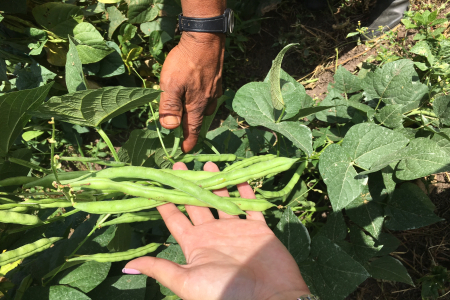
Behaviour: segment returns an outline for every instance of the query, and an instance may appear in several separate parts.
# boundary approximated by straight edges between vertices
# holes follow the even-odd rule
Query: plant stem
[[[51,168],[55,177],[55,179],[58,184],[60,184],[59,178],[57,173],[54,154],[55,150],[55,143],[56,145],[55,134],[56,131],[55,126],[55,122],[53,117],[52,117],[50,122],[48,123],[52,125],[52,136],[50,140],[49,141],[51,145]]]
[[[175,162],[168,153],[163,141],[162,138],[160,131],[158,127],[156,116],[151,103],[149,103],[150,109],[155,122],[155,125],[160,142],[164,152],[165,152],[167,158],[170,162],[174,164]],[[131,67],[132,69],[141,80],[143,84],[143,87],[146,88],[146,83],[145,81],[135,69],[132,65]]]
[[[103,139],[108,146],[116,162],[120,162],[119,158],[116,151],[109,138],[106,134],[101,127],[102,126],[100,126],[96,128],[97,131]]]
[[[207,146],[211,148],[211,149],[215,154],[220,155],[221,153],[216,149],[214,145],[212,145],[209,141],[205,140],[204,141],[204,142]]]
[[[275,122],[278,123],[282,120],[282,118],[284,115],[286,108],[284,105],[281,113],[277,121]]]
[[[41,226],[55,222],[65,218],[78,212],[80,211],[78,209],[74,209],[70,211],[57,217],[52,218],[48,220],[43,221],[43,223],[35,225],[32,225],[16,229],[12,230],[8,230],[9,235],[10,234],[27,230],[33,228]]]
[[[175,134],[174,144],[171,153],[170,157],[174,157],[178,149],[180,143],[182,131],[181,124],[180,126],[174,129],[174,136]]]
[[[39,171],[45,174],[51,174],[52,172],[52,170],[50,170],[43,168],[40,166],[24,160],[16,158],[11,157],[7,159],[13,163],[21,165],[31,169]]]

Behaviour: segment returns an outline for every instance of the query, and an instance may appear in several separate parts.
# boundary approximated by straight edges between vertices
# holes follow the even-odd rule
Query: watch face
[[[233,10],[229,9],[227,9],[228,11],[228,33],[232,33],[234,29],[234,14]]]

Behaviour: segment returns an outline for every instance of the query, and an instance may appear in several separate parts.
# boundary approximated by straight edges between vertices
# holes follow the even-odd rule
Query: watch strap
[[[179,16],[179,27],[180,31],[202,32],[221,33],[227,33],[227,25],[226,16],[222,15],[216,17],[208,18],[198,18],[184,17],[181,13]]]

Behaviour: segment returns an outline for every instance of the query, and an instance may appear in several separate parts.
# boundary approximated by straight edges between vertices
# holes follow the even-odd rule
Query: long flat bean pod
[[[23,188],[29,188],[37,186],[42,186],[46,188],[52,188],[52,184],[55,180],[55,178],[54,174],[51,174],[46,176],[35,181],[24,184]],[[66,172],[58,173],[58,176],[59,180],[68,180],[80,177],[81,176],[90,173],[89,171],[76,171],[72,172]]]
[[[90,255],[85,255],[73,258],[68,260],[68,262],[81,260],[86,261],[109,262],[114,262],[126,260],[129,260],[146,255],[147,254],[155,251],[158,247],[163,244],[157,243],[151,243],[147,245],[139,248],[133,249],[127,250],[129,251],[110,253],[101,253]]]
[[[107,161],[92,157],[61,157],[58,159],[65,161],[74,161],[83,162],[96,163],[100,165],[115,167],[125,166],[127,164],[123,162],[109,161]]]
[[[146,198],[162,202],[169,202],[181,205],[187,204],[192,205],[206,207],[213,207],[183,192],[154,187],[143,186],[135,183],[127,182],[115,182],[111,180],[103,178],[92,178],[92,179],[79,182],[72,184],[86,188],[101,189],[114,187],[122,192],[133,196]],[[219,197],[223,203],[224,202],[228,201],[233,203],[243,210],[262,211],[274,206],[274,205],[267,201],[258,199],[235,198]],[[102,202],[94,202],[101,206]],[[110,203],[111,201],[102,203]]]
[[[130,176],[131,177],[142,177],[142,178],[156,181],[180,190],[186,193],[202,202],[206,203],[212,207],[232,215],[245,214],[237,205],[229,201],[222,201],[220,197],[200,187],[196,184],[176,176],[175,175],[151,168],[139,167],[121,167],[119,168],[111,168],[102,170],[95,174],[95,177],[104,178],[113,178]]]
[[[278,191],[265,191],[257,189],[258,192],[265,198],[273,198],[282,197],[288,195],[292,190],[299,180],[307,164],[307,161],[303,161],[299,166],[288,183],[282,190]]]
[[[23,246],[13,250],[4,252],[3,254],[0,254],[0,266],[2,266],[10,263],[27,257],[47,249],[55,242],[62,239],[61,237],[54,237],[50,238],[44,238],[32,243]]]
[[[112,214],[138,211],[155,207],[167,203],[144,198],[132,198],[130,199],[118,200],[95,202],[75,202],[74,207],[82,211],[95,214]]]
[[[32,225],[41,224],[42,222],[38,217],[34,215],[22,214],[16,212],[10,211],[6,211],[0,210],[0,222],[3,223],[9,223],[27,225]]]
[[[223,170],[223,172],[227,172],[233,170],[247,167],[256,163],[267,161],[275,158],[277,156],[272,154],[266,154],[268,155],[258,156],[254,156],[250,158],[237,162],[227,167]]]
[[[30,207],[26,206],[21,207],[19,206],[17,207],[13,207],[15,208],[8,209],[8,211],[13,212],[20,213],[24,213],[28,211]]]
[[[204,189],[212,190],[219,189],[231,185],[235,185],[253,179],[260,178],[272,173],[278,173],[283,172],[291,168],[294,163],[297,162],[297,159],[293,159],[282,157],[278,157],[271,160],[264,162],[257,163],[249,167],[230,171],[223,173],[222,172],[210,178],[195,182]]]
[[[215,154],[200,154],[196,155],[190,154],[186,154],[179,160],[176,161],[181,162],[188,163],[195,160],[199,162],[206,162],[210,161],[214,162],[233,161],[237,160],[236,159],[236,155],[232,154],[219,154],[221,155]]]
[[[138,212],[126,213],[110,221],[106,222],[101,225],[103,227],[118,224],[131,223],[138,222],[142,222],[158,220],[162,219],[162,217],[159,213],[158,211],[152,211],[148,212]]]
[[[0,205],[0,210],[4,210],[11,209],[18,207],[26,207],[30,208],[39,209],[39,205],[35,204],[20,202],[22,203],[16,203],[4,204]]]
[[[13,177],[1,180],[0,181],[0,187],[12,186],[17,185],[21,185],[25,184],[30,183],[39,179],[40,178],[23,176],[19,176],[17,177]]]

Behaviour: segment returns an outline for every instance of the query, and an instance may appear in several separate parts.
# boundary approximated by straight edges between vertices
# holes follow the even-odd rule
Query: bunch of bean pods
[[[306,161],[301,162],[290,182],[282,190],[275,192],[257,190],[260,194],[255,200],[236,197],[219,197],[211,191],[279,173],[289,170],[299,160],[270,155],[248,158],[229,165],[221,172],[215,172],[161,169],[133,166],[127,166],[122,163],[104,163],[109,167],[98,172],[80,171],[52,174],[41,178],[25,177],[10,178],[0,181],[0,187],[21,187],[22,193],[14,193],[15,197],[0,196],[0,222],[25,225],[14,229],[9,232],[21,231],[51,223],[79,211],[102,215],[102,221],[97,223],[97,228],[118,224],[140,222],[162,219],[158,212],[150,209],[168,203],[209,207],[234,215],[245,214],[245,211],[263,211],[275,206],[267,200],[287,195],[297,183],[306,165]],[[16,249],[0,253],[0,266],[19,260],[46,249],[61,238],[44,238]],[[152,243],[143,247],[122,252],[88,255],[76,257],[68,260],[93,260],[101,262],[126,260],[147,254],[156,250],[161,244]],[[211,161],[235,161],[237,156],[227,154],[223,155],[184,155],[183,162],[195,160],[202,162]],[[42,221],[34,212],[49,208],[69,208],[74,208],[63,215]],[[36,193],[27,193],[27,189],[46,188],[47,192]],[[57,192],[48,192],[48,188],[58,188]],[[107,220],[112,214],[115,218]]]

